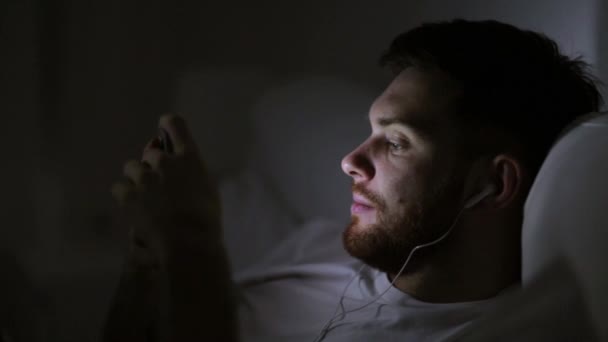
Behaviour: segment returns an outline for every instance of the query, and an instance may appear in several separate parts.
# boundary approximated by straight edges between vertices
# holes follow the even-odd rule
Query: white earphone
[[[476,195],[475,195],[469,199],[465,202],[464,207],[465,209],[469,209],[476,205],[477,204],[482,200],[496,191],[496,186],[492,184],[488,184],[482,191]]]

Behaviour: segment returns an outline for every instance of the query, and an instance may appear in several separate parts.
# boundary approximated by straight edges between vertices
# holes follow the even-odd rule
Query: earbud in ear
[[[482,200],[496,191],[496,187],[492,184],[489,184],[479,193],[475,195],[466,201],[464,208],[467,209],[471,208],[477,204]]]

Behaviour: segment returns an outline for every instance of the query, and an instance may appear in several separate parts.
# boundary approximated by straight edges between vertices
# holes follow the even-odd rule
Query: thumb
[[[175,154],[180,154],[197,152],[197,146],[185,119],[180,115],[169,113],[161,116],[159,122],[159,128],[164,129],[167,133],[172,142]]]

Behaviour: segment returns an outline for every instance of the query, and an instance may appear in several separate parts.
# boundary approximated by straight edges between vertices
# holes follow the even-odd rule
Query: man
[[[216,191],[206,178],[204,166],[184,121],[177,116],[162,116],[160,123],[174,141],[175,154],[164,153],[157,138],[148,143],[141,161],[129,161],[125,167],[126,179],[114,185],[113,194],[131,219],[133,252],[110,315],[105,336],[107,341],[145,341],[152,337],[173,341],[250,341],[305,341],[444,340],[464,328],[492,303],[491,299],[520,280],[520,239],[523,204],[532,181],[553,141],[567,124],[579,116],[598,109],[601,98],[583,62],[560,55],[555,43],[544,36],[493,21],[474,22],[456,21],[422,25],[397,37],[381,61],[395,72],[395,77],[370,108],[371,136],[342,160],[343,171],[353,179],[352,221],[341,238],[346,251],[367,266],[341,254],[338,246],[319,229],[294,236],[249,274],[238,279],[235,297],[222,242]]]

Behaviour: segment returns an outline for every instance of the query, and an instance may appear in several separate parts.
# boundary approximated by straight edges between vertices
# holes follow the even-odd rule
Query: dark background
[[[9,298],[16,302],[2,307],[20,309],[29,300],[52,311],[57,322],[43,324],[48,340],[79,341],[90,335],[99,322],[108,294],[97,289],[113,287],[113,274],[101,274],[95,281],[84,279],[100,265],[118,265],[121,235],[112,229],[110,185],[119,175],[123,161],[138,156],[146,141],[154,134],[158,115],[180,107],[181,94],[202,69],[208,75],[217,69],[218,88],[208,87],[202,98],[213,99],[212,107],[229,108],[237,123],[248,124],[238,115],[266,86],[312,75],[331,76],[379,91],[388,79],[376,66],[378,56],[396,34],[421,22],[458,17],[503,20],[522,27],[542,31],[556,39],[568,54],[583,54],[604,81],[608,77],[608,0],[428,1],[277,1],[118,1],[21,1],[5,0],[0,3],[0,101],[2,136],[2,181],[0,246],[7,283],[31,285],[5,286],[0,299]],[[214,172],[220,175],[241,167],[238,160],[223,157],[240,153],[229,142],[210,152]],[[222,123],[213,113],[196,114],[211,127]],[[251,80],[246,92],[241,79]],[[97,251],[106,250],[104,259]],[[234,130],[246,134],[238,125]]]

